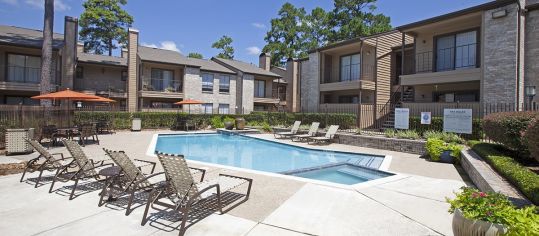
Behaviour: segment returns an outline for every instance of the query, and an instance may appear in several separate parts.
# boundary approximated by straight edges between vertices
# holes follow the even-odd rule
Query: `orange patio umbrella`
[[[178,102],[174,103],[177,105],[188,105],[189,107],[189,114],[190,112],[190,105],[195,105],[204,104],[204,102],[202,101],[191,99],[185,99],[185,100]]]
[[[118,101],[114,100],[108,98],[102,97],[100,97],[96,99],[85,99],[81,101],[96,102],[100,102],[113,103]]]

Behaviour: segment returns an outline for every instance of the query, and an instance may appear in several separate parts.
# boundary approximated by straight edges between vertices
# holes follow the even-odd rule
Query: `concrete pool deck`
[[[448,206],[444,197],[452,197],[454,191],[465,184],[457,169],[452,165],[428,162],[416,155],[335,144],[316,147],[331,150],[393,156],[388,171],[400,173],[400,177],[393,180],[350,189],[345,189],[293,179],[202,165],[195,165],[208,169],[208,180],[220,173],[236,174],[254,179],[252,193],[249,200],[223,215],[211,214],[191,226],[185,235],[366,235],[451,235],[451,215],[447,212]],[[0,177],[0,218],[0,235],[97,235],[177,235],[178,222],[169,221],[149,223],[145,226],[139,226],[143,211],[142,207],[136,208],[131,215],[125,217],[123,209],[116,207],[112,203],[97,208],[98,191],[79,191],[81,195],[70,202],[62,190],[48,194],[49,181],[43,181],[44,185],[35,189],[30,181],[19,183],[20,174]],[[116,150],[124,150],[132,158],[157,161],[155,157],[145,155],[153,135],[159,133],[175,133],[168,131],[145,131],[136,133],[126,132],[100,136],[101,145],[87,145],[84,149],[90,157],[97,159],[105,158],[102,148]],[[34,154],[8,157],[17,160],[27,160],[38,155]],[[66,152],[64,147],[51,148],[51,152]],[[59,189],[69,188],[73,183],[58,184]],[[257,138],[272,139],[272,135],[258,134]],[[0,161],[7,158],[0,155]],[[290,142],[282,140],[278,142]]]

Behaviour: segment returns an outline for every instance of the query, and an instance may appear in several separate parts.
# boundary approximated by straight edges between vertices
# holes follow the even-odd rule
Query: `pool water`
[[[379,171],[369,169],[347,164],[343,164],[330,167],[296,172],[294,173],[287,173],[294,176],[306,178],[319,180],[332,182],[349,185],[358,183],[358,182],[364,182],[380,178],[386,177],[391,175],[391,174]]]
[[[289,172],[295,170],[306,169],[330,164],[345,163],[376,169],[380,167],[384,157],[380,156],[329,151],[315,150],[239,135],[220,134],[203,134],[159,135],[156,144],[155,150],[160,152],[185,155],[186,159],[191,160],[223,165],[268,172],[276,173]],[[370,179],[359,176],[344,175],[341,173],[331,173],[330,169],[319,175],[326,177],[314,177],[308,174],[299,177],[318,179],[332,182],[348,184],[353,184],[363,182]]]

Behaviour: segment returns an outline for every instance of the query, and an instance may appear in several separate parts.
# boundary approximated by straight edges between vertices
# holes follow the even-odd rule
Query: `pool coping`
[[[277,142],[261,138],[244,135],[240,135],[252,138],[297,147],[311,150],[320,151],[337,152],[351,154],[374,155],[379,156],[383,156],[384,160],[378,169],[372,169],[391,174],[391,176],[384,177],[352,185],[347,185],[326,181],[311,179],[277,173],[255,170],[244,168],[218,164],[199,161],[186,159],[187,163],[192,163],[200,165],[243,172],[268,176],[281,178],[303,182],[350,190],[357,190],[357,189],[386,183],[409,177],[408,175],[394,172],[388,170],[392,157],[389,155],[383,155],[369,154],[357,152],[345,152],[304,147],[280,142]],[[159,135],[181,135],[204,134],[218,134],[218,131],[193,131],[195,132],[177,133],[164,133],[154,134],[146,152],[147,156],[156,157],[158,156],[154,153]]]

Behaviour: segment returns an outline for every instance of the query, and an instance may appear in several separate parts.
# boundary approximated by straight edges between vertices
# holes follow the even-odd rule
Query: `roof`
[[[169,50],[154,48],[143,46],[138,46],[138,55],[141,60],[154,62],[171,64],[184,65],[197,67],[201,67],[196,65],[189,59],[178,52]]]
[[[226,66],[231,69],[234,70],[240,71],[244,73],[265,76],[276,77],[280,78],[281,76],[277,74],[263,69],[256,66],[252,64],[235,60],[229,59],[215,58],[215,57],[211,59],[225,66]]]
[[[321,47],[311,50],[308,51],[308,53],[314,53],[312,52],[322,51],[338,47],[360,42],[364,41],[368,39],[374,38],[393,33],[397,32],[397,30],[391,30],[384,32],[375,34],[367,36],[363,36],[350,39],[337,42],[329,44],[325,46]]]
[[[18,46],[22,46],[40,48],[42,47],[43,35],[43,31],[39,30],[24,28],[14,26],[0,25],[0,44],[6,44]],[[53,33],[53,48],[58,49],[62,47],[64,38],[63,34]]]
[[[200,66],[200,70],[207,71],[235,74],[235,72],[213,61],[209,60],[194,58],[188,58],[189,61],[193,64]]]
[[[473,13],[480,11],[488,10],[496,8],[510,4],[516,2],[516,0],[495,0],[479,5],[464,9],[446,14],[419,21],[404,25],[400,26],[396,28],[400,31],[405,31],[405,30],[441,21],[468,14]]]
[[[98,64],[102,64],[116,66],[127,66],[127,58],[103,55],[84,53],[77,53],[77,60],[80,62]]]

